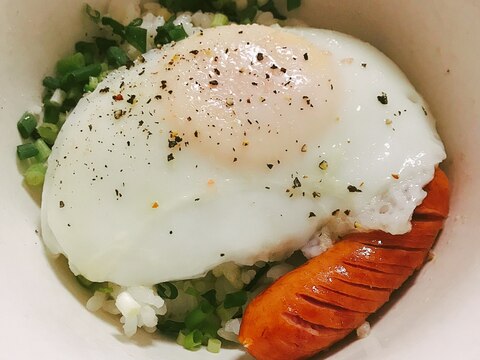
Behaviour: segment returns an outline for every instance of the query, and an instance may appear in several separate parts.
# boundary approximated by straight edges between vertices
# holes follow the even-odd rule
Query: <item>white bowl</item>
[[[335,359],[448,359],[454,357],[465,359],[480,359],[480,344],[478,338],[480,287],[480,242],[477,237],[480,232],[480,221],[475,221],[475,215],[480,213],[478,190],[480,183],[480,169],[477,158],[480,135],[479,68],[480,6],[477,0],[384,1],[380,0],[304,0],[304,8],[294,14],[314,26],[330,28],[348,33],[370,42],[386,53],[402,68],[430,105],[438,121],[438,129],[447,147],[448,159],[444,165],[452,185],[451,213],[435,249],[436,256],[374,319],[372,333],[367,339],[354,341],[353,337],[327,354]],[[2,179],[0,190],[0,278],[3,288],[0,298],[0,359],[157,359],[249,359],[239,350],[225,350],[217,357],[204,351],[189,352],[156,336],[141,334],[130,340],[121,335],[118,319],[90,313],[84,308],[88,296],[65,269],[65,262],[50,260],[36,232],[39,228],[38,194],[30,193],[24,188],[15,155],[15,146],[21,141],[14,126],[23,111],[40,102],[41,79],[52,70],[56,59],[71,52],[74,42],[84,36],[87,23],[82,13],[83,0],[1,0],[0,23],[0,85],[0,111],[3,128],[0,134],[0,159]],[[104,0],[92,1],[91,4],[101,8]]]

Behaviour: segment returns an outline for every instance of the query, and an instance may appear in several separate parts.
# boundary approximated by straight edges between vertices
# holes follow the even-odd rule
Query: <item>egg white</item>
[[[110,281],[123,285],[151,285],[159,282],[198,277],[221,262],[232,261],[241,264],[280,259],[306,244],[314,232],[340,213],[361,230],[380,229],[394,233],[409,231],[411,213],[426,195],[422,188],[433,176],[434,167],[446,157],[425,103],[398,68],[376,49],[346,35],[319,29],[284,29],[250,25],[208,29],[176,44],[150,51],[130,69],[123,68],[111,73],[94,92],[81,100],[61,130],[49,161],[42,203],[42,226],[44,240],[52,252],[66,254],[73,271],[93,281]]]

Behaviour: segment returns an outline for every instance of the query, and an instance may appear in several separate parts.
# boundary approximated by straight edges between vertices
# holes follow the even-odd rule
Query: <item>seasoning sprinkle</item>
[[[272,169],[274,165],[270,163],[266,165],[268,166],[267,167],[270,169]]]
[[[300,187],[301,187],[301,183],[298,178],[299,177],[295,177],[294,179],[292,188],[294,189]]]
[[[319,164],[319,168],[322,170],[327,170],[328,168],[328,162],[324,160],[322,160]]]
[[[352,185],[348,185],[347,188],[349,192],[362,192],[362,190],[358,189],[356,186]]]
[[[172,153],[170,153],[167,157],[167,161],[169,162],[175,159],[174,158],[174,157]]]
[[[381,104],[386,105],[388,104],[388,98],[386,93],[384,92],[382,92],[381,95],[377,96],[377,99]]]
[[[315,217],[316,217],[316,214],[314,212],[310,212],[308,217],[310,218]]]
[[[305,144],[303,144],[301,148],[301,152],[305,153],[306,151],[307,153],[307,145]]]
[[[264,58],[264,57],[263,53],[258,53],[256,57],[258,61],[262,61]]]
[[[304,53],[303,58],[304,56],[304,60],[308,61],[309,60],[309,56],[308,53]]]
[[[65,205],[63,201],[60,201],[59,203],[59,207],[62,208],[64,208]]]

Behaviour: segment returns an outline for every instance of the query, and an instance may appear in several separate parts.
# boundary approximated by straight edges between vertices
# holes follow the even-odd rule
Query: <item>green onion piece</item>
[[[197,328],[202,322],[206,320],[209,315],[213,313],[214,309],[211,305],[203,301],[198,307],[192,310],[188,313],[185,318],[185,325],[187,329],[191,330]]]
[[[17,146],[17,155],[20,160],[24,160],[35,156],[38,154],[38,150],[34,144],[32,143],[25,143],[27,144],[22,144]]]
[[[207,347],[207,351],[208,351],[212,353],[219,353],[222,344],[220,340],[218,339],[217,339],[212,338],[208,339]]]
[[[86,14],[90,17],[90,19],[96,23],[97,23],[100,21],[101,17],[101,15],[99,11],[93,8],[88,4],[86,4],[85,9]]]
[[[256,16],[259,9],[255,6],[251,6],[239,12],[238,16],[241,24],[248,24],[252,23]]]
[[[99,81],[97,77],[91,77],[93,76],[89,77],[89,82],[84,87],[84,92],[93,92],[96,88],[98,85]]]
[[[204,342],[203,340],[204,345],[207,345],[208,339],[211,338],[215,338],[217,337],[217,333],[221,326],[221,319],[215,314],[213,313],[208,315],[206,319],[197,327],[203,333],[204,337]]]
[[[80,69],[84,67],[85,67],[85,59],[83,54],[78,52],[74,54],[58,61],[56,67],[57,73],[62,76],[73,71]]]
[[[118,45],[116,41],[109,39],[98,37],[96,39],[95,37],[95,42],[99,51],[102,53],[105,53],[110,47]]]
[[[214,289],[212,289],[208,291],[201,295],[205,300],[213,306],[216,306],[216,290]]]
[[[45,103],[44,112],[44,123],[50,123],[55,124],[57,123],[59,119],[59,115],[60,111],[57,107],[46,104]]]
[[[168,334],[175,334],[179,332],[181,330],[185,328],[185,324],[182,322],[178,322],[170,320],[166,320],[164,323],[160,323],[157,325],[157,329],[161,332]]]
[[[43,184],[45,176],[46,170],[46,165],[43,163],[38,163],[30,166],[26,171],[24,175],[25,180],[28,186],[38,186]]]
[[[176,343],[181,346],[184,346],[186,336],[185,335],[182,331],[179,331],[176,339]]]
[[[72,71],[65,75],[62,79],[62,87],[69,87],[73,84],[80,83],[88,81],[90,76],[94,76],[95,77],[99,75],[102,71],[102,67],[100,63],[93,63],[95,64],[88,65],[82,68]]]
[[[177,288],[173,284],[169,282],[164,282],[166,283],[157,284],[156,286],[158,295],[164,299],[168,299],[172,300],[177,298],[178,296],[178,292]]]
[[[157,33],[154,39],[154,43],[157,45],[163,45],[169,43],[171,40],[167,30],[166,30],[164,26],[161,26],[157,28]]]
[[[125,40],[134,47],[141,52],[145,54],[146,50],[147,30],[143,28],[135,26],[129,26],[125,27]]]
[[[32,114],[28,112],[25,112],[17,123],[17,128],[21,136],[25,139],[29,137],[37,126],[37,121],[36,117]]]
[[[224,302],[224,305],[225,309],[230,309],[230,308],[243,306],[247,301],[247,292],[243,290],[234,293],[226,294]]]
[[[76,278],[79,283],[84,287],[86,288],[90,288],[92,286],[93,282],[92,282],[81,275],[77,275]]]
[[[287,10],[290,11],[299,8],[301,5],[301,0],[287,0]]]
[[[49,104],[56,107],[61,107],[63,103],[66,98],[66,93],[62,90],[59,88],[57,88],[52,95],[52,96],[49,101]]]
[[[183,342],[183,347],[188,350],[195,350],[199,348],[201,346],[203,337],[202,333],[198,330],[193,330],[185,336],[185,338]]]
[[[59,119],[57,123],[58,124],[56,124],[59,129],[63,126],[66,121],[67,117],[67,114],[65,112],[61,112],[59,115]]]
[[[125,52],[120,48],[116,46],[113,46],[108,49],[106,54],[108,62],[113,65],[113,66],[118,67],[125,65],[129,60],[129,59]]]
[[[107,294],[109,294],[113,292],[113,288],[108,286],[106,282],[104,283],[93,283],[93,285],[91,287],[92,290],[95,291],[101,292]]]
[[[227,16],[221,13],[216,13],[213,18],[212,22],[211,23],[211,27],[223,26],[228,24],[229,22],[229,20]]]
[[[52,145],[53,145],[55,141],[58,134],[59,130],[58,126],[52,123],[42,123],[37,129],[37,130],[41,137],[47,144]]]
[[[51,90],[54,90],[60,87],[61,84],[60,79],[48,76],[44,78],[42,82],[43,86]]]
[[[50,148],[41,137],[35,141],[35,145],[38,151],[38,153],[35,157],[38,162],[44,162],[47,160],[51,153],[51,149]]]
[[[91,64],[95,61],[94,60],[97,48],[95,44],[96,43],[80,41],[75,44],[75,50],[78,52],[82,53],[84,56],[86,65]]]
[[[137,18],[133,20],[127,25],[130,27],[137,27],[142,25],[143,23],[143,19],[141,18]]]
[[[180,25],[176,26],[167,32],[169,36],[171,40],[172,41],[179,41],[188,37],[188,35],[185,30],[183,26],[184,25]]]
[[[119,35],[123,39],[125,35],[125,26],[120,23],[112,18],[108,17],[103,17],[100,22],[104,25],[109,26],[114,34]]]

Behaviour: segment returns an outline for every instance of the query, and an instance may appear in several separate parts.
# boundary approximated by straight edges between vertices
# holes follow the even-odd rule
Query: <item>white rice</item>
[[[370,333],[371,329],[370,323],[367,321],[365,321],[361,326],[356,329],[356,333],[358,337],[358,338],[362,339],[367,337]]]

